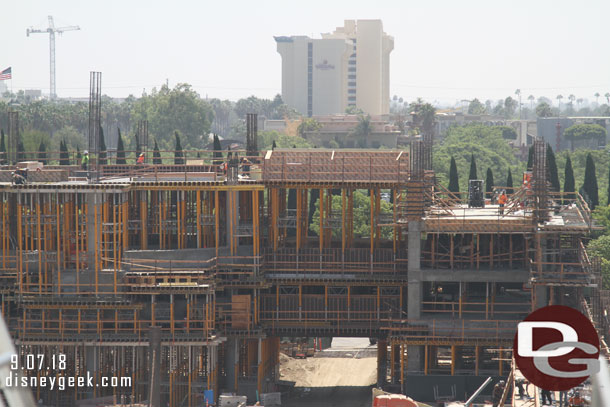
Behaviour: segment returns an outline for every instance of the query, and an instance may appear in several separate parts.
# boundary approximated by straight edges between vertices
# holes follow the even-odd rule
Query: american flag
[[[0,72],[0,80],[5,80],[12,79],[12,67],[10,67]]]

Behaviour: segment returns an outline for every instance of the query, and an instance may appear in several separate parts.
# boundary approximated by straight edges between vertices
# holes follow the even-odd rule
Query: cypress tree
[[[1,165],[5,164],[6,158],[6,150],[5,137],[3,129],[0,129],[0,165]]]
[[[609,174],[608,185],[608,196],[607,205],[610,205],[610,176]],[[609,169],[609,173],[610,175],[610,171]],[[610,169],[610,166],[609,167]]]
[[[153,164],[162,164],[161,156],[157,142],[156,138],[155,141],[153,155]]]
[[[449,174],[449,182],[448,189],[449,191],[454,193],[459,196],[459,176],[457,168],[456,162],[453,156],[451,158]]]
[[[118,165],[124,165],[126,164],[124,144],[121,133],[120,129],[119,127],[118,132],[117,148],[116,163]]]
[[[570,157],[568,154],[566,161],[564,173],[564,187],[565,199],[564,204],[568,204],[569,200],[574,199],[575,186],[575,182],[573,170]]]
[[[494,184],[493,173],[491,169],[492,168],[488,168],[486,173],[485,188],[486,194],[488,198],[491,198],[493,193],[493,186]]]
[[[21,137],[20,136],[17,145],[17,162],[25,161],[26,159],[25,149],[22,139],[21,141]]]
[[[533,145],[529,147],[528,154],[528,158],[526,167],[527,171],[532,171],[533,167],[533,161],[534,149]]]
[[[477,176],[477,170],[474,154],[471,154],[471,158],[469,176],[469,180],[474,180],[478,179]]]
[[[216,165],[218,165],[222,164],[222,149],[221,144],[219,138],[217,134],[213,134],[213,150],[214,148],[213,156],[215,159],[213,163]]]
[[[99,135],[99,164],[102,165],[106,165],[107,163],[107,148],[105,142],[104,134],[102,126],[100,124]]]
[[[179,165],[184,164],[183,155],[184,157],[183,152],[180,140],[179,134],[176,130],[175,133],[175,146],[174,159],[174,163],[175,165]]]
[[[38,148],[38,161],[45,165],[47,164],[46,155],[46,146],[43,139],[42,139]]]
[[[64,146],[64,141],[62,140],[60,140],[59,149],[59,164],[60,166],[65,165]]]
[[[549,173],[551,187],[553,191],[559,192],[561,188],[560,187],[560,183],[556,161],[556,160],[551,144],[547,143],[546,162]]]
[[[599,204],[598,191],[598,185],[596,175],[595,165],[592,157],[590,153],[588,153],[586,158],[585,175],[583,188],[587,196],[590,203],[590,209],[593,210]]]
[[[508,172],[508,173],[506,185],[506,193],[508,194],[512,194],[514,193],[513,184],[513,180],[511,170],[509,167]]]
[[[60,153],[59,165],[70,165],[69,160],[67,147],[65,141],[66,140],[62,140],[59,147]]]
[[[142,151],[140,142],[139,133],[137,130],[135,133],[136,151],[136,161]]]

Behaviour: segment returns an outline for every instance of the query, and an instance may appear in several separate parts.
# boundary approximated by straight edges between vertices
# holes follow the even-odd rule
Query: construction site
[[[255,118],[249,116],[247,163],[228,159],[226,172],[214,159],[180,165],[97,165],[100,91],[92,78],[89,147],[93,159],[86,175],[78,167],[48,166],[30,173],[26,184],[15,185],[10,182],[10,168],[0,171],[0,307],[21,356],[66,354],[66,369],[26,370],[28,376],[82,376],[131,378],[131,387],[66,388],[63,392],[32,387],[34,398],[49,406],[72,406],[85,399],[112,397],[117,404],[149,402],[151,406],[192,407],[216,402],[219,394],[227,392],[246,396],[252,405],[262,393],[279,391],[280,337],[360,337],[377,339],[377,386],[421,401],[464,400],[488,377],[507,379],[513,369],[511,358],[516,325],[532,310],[550,304],[566,305],[583,311],[603,334],[606,330],[601,310],[599,266],[586,255],[585,244],[592,227],[591,212],[578,192],[571,196],[549,190],[544,141],[534,141],[534,168],[527,180],[513,191],[503,211],[493,204],[472,205],[467,194],[452,194],[437,182],[431,166],[432,141],[416,141],[406,150],[325,149],[257,151]],[[370,200],[367,216],[368,234],[356,233],[354,195],[359,190]],[[390,213],[380,211],[383,194],[389,194]]]

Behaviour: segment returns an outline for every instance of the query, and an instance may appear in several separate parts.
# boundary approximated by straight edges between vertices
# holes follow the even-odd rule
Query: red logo
[[[584,382],[590,375],[599,371],[599,338],[593,325],[582,313],[570,307],[554,305],[541,308],[531,313],[523,322],[519,323],[514,342],[513,354],[517,365],[524,377],[540,388],[552,391],[566,391]]]

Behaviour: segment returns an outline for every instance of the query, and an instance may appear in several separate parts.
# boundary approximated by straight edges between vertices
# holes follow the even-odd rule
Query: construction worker
[[[250,170],[250,166],[251,162],[245,157],[241,157],[240,162],[242,172],[244,175],[245,176],[249,176]]]
[[[136,164],[144,164],[145,156],[145,155],[143,152],[138,156]]]
[[[583,398],[580,394],[580,392],[576,391],[572,397],[568,400],[568,406],[571,407],[583,407],[589,405],[588,401]]]
[[[503,190],[499,198],[498,199],[499,210],[499,214],[503,214],[504,212],[504,207],[507,202],[508,199],[506,194],[504,190]]]
[[[82,169],[86,171],[88,169],[89,159],[89,154],[87,150],[85,150],[83,154],[83,156],[81,164]]]
[[[493,389],[492,396],[493,407],[499,407],[500,405],[500,401],[501,401],[505,386],[505,381],[501,380],[495,385]]]
[[[524,388],[525,385],[526,387],[528,382],[523,378],[521,377],[515,380],[515,384],[519,392],[519,395],[520,399],[529,398],[529,395],[526,388]]]
[[[28,169],[24,170],[17,169],[11,173],[12,177],[12,181],[13,185],[24,185],[26,184],[27,176],[27,170]]]
[[[553,405],[552,396],[552,394],[550,390],[541,389],[541,404],[544,405]]]

